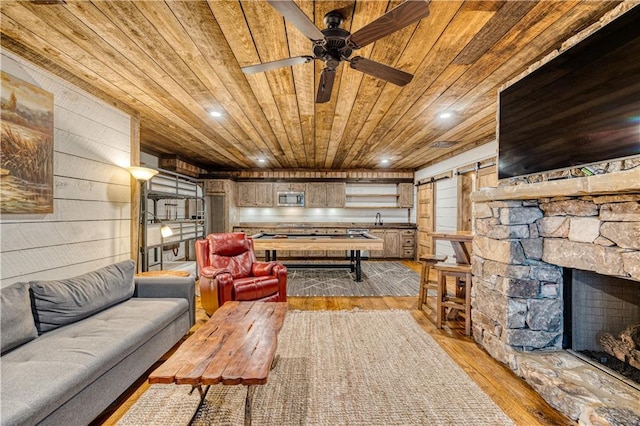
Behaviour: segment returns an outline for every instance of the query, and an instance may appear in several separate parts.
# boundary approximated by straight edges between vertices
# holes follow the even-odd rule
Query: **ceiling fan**
[[[413,75],[392,67],[358,56],[350,58],[352,52],[424,18],[429,14],[428,0],[407,0],[388,12],[353,33],[339,27],[345,19],[339,11],[328,12],[323,19],[327,29],[319,30],[293,0],[267,0],[267,2],[313,42],[313,55],[300,56],[243,67],[242,70],[246,75],[309,62],[317,59],[325,62],[325,67],[322,71],[316,97],[316,104],[330,101],[337,66],[343,61],[349,62],[351,68],[402,87],[410,82]]]

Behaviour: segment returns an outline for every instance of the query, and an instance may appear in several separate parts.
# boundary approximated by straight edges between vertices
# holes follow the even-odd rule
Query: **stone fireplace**
[[[606,330],[615,338],[625,327],[640,323],[638,301],[640,297],[640,167],[631,170],[594,176],[503,187],[476,192],[472,197],[475,203],[474,217],[472,314],[474,339],[493,357],[509,366],[535,389],[555,408],[583,424],[640,424],[640,391],[622,380],[595,367],[565,350],[573,345],[575,350],[596,349],[593,345]],[[640,344],[631,342],[628,355],[640,357]],[[615,319],[603,329],[604,317]],[[605,299],[612,303],[605,307]]]

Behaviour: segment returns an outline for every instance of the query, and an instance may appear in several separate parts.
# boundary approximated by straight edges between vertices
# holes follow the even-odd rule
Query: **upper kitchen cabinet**
[[[291,183],[285,183],[279,182],[274,184],[274,189],[275,193],[282,192],[305,192],[307,187],[307,183],[301,183],[297,182]]]
[[[260,182],[238,182],[237,187],[238,192],[237,199],[237,207],[274,207],[274,192],[273,183],[267,182],[268,183]]]
[[[328,183],[315,182],[307,184],[306,201],[306,207],[316,208],[329,207],[340,208],[345,207],[346,197],[346,184],[343,182],[332,182]]]
[[[414,183],[400,183],[397,185],[398,195],[398,207],[403,208],[413,208],[414,204]]]

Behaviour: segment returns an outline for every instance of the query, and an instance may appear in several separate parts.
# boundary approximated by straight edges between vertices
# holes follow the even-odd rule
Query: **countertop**
[[[416,229],[416,224],[412,223],[384,223],[381,225],[376,225],[373,223],[329,223],[325,222],[319,223],[261,223],[241,223],[233,226],[236,227],[259,228],[296,228],[294,229],[328,228],[369,229],[367,230],[386,229]]]

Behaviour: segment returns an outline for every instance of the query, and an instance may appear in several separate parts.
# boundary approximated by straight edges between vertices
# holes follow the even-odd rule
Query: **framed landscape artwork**
[[[1,71],[1,142],[0,153],[0,213],[53,213],[53,95],[27,82]]]

